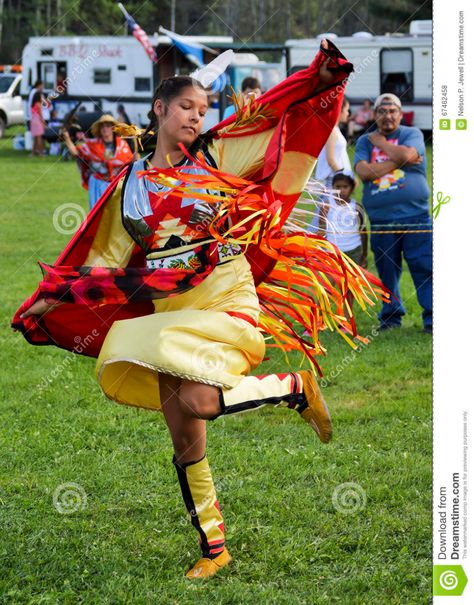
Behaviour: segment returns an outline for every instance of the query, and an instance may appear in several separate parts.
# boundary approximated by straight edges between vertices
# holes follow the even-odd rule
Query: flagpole
[[[116,3],[123,14],[126,19],[127,17],[127,12],[124,7],[122,3],[120,2]]]
[[[176,0],[171,0],[171,23],[170,27],[171,31],[175,31],[176,4]]]
[[[118,1],[117,5],[121,11],[126,20],[125,25],[124,24],[125,30],[124,35],[127,35],[129,32],[129,27],[127,23],[127,12],[122,3]]]

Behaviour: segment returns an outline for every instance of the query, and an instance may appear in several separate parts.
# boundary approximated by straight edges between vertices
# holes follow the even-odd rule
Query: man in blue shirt
[[[378,97],[374,104],[377,132],[362,135],[357,142],[354,163],[356,172],[364,182],[363,203],[371,224],[371,244],[378,272],[383,283],[392,293],[391,303],[384,303],[379,316],[381,330],[400,326],[402,317],[406,312],[401,299],[399,284],[402,270],[402,256],[407,263],[416,289],[418,301],[423,309],[424,332],[432,333],[432,225],[428,207],[430,192],[426,177],[426,160],[423,136],[419,129],[401,125],[402,114],[400,98],[388,93]],[[399,231],[406,233],[393,233]]]

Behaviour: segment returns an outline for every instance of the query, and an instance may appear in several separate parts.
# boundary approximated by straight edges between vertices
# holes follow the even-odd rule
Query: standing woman
[[[68,349],[67,334],[77,343],[78,326],[90,335],[93,321],[98,329],[89,354],[98,356],[96,370],[99,383],[107,397],[119,403],[162,411],[174,446],[174,462],[185,505],[200,541],[201,557],[185,576],[192,578],[210,578],[232,559],[225,545],[224,525],[206,455],[206,420],[270,405],[280,405],[299,414],[325,443],[332,437],[331,419],[311,370],[255,377],[248,375],[264,358],[265,345],[260,328],[265,315],[269,332],[285,331],[284,344],[300,346],[302,341],[282,315],[275,315],[279,299],[286,313],[297,313],[302,322],[313,302],[308,298],[316,289],[302,278],[307,272],[312,280],[316,274],[306,268],[317,255],[320,267],[325,261],[329,271],[340,267],[337,253],[318,253],[319,237],[292,262],[306,265],[294,275],[291,263],[279,278],[271,269],[271,254],[283,259],[285,246],[280,217],[289,213],[272,196],[293,205],[313,168],[315,158],[336,119],[337,106],[320,120],[322,132],[286,139],[280,133],[311,125],[328,81],[340,85],[347,73],[347,64],[339,53],[333,55],[333,74],[328,71],[328,60],[319,54],[311,67],[289,79],[265,97],[272,114],[255,105],[253,114],[270,118],[249,119],[250,112],[237,116],[232,128],[212,131],[206,141],[200,134],[208,104],[207,93],[199,82],[183,75],[164,80],[155,92],[147,131],[159,131],[154,154],[133,163],[92,213],[55,266],[42,265],[45,275],[38,291],[18,311],[13,323],[32,342],[45,344],[45,335]],[[241,237],[259,253],[262,233],[270,256],[260,256],[252,274],[249,254],[227,230],[242,234],[241,223],[250,223],[244,208],[250,208],[254,222],[261,216],[260,229],[247,228]],[[254,276],[265,264],[274,283],[257,292]],[[288,237],[288,254],[295,254],[300,240],[305,247],[312,237]],[[316,330],[325,314],[316,303],[310,323]],[[343,281],[352,288],[358,279],[347,264]],[[288,297],[289,282],[298,276],[296,298]],[[110,322],[99,352],[96,347],[106,321]],[[243,178],[259,174],[261,185]],[[298,312],[291,309],[295,299],[303,305]],[[225,212],[237,198],[235,212]],[[264,173],[271,168],[272,182]],[[314,349],[308,341],[302,348]],[[281,153],[271,143],[276,140]]]
[[[46,123],[43,114],[43,106],[44,98],[42,92],[38,91],[32,96],[31,109],[31,120],[30,129],[33,140],[32,156],[44,155],[44,136]]]
[[[350,113],[350,101],[344,96],[338,123],[333,129],[318,159],[315,172],[315,178],[324,183],[325,189],[332,190],[332,182],[335,175],[340,172],[347,174],[352,174],[352,169],[350,159],[347,150],[347,141],[341,131],[340,126],[348,122]],[[320,212],[316,211],[312,224],[313,231],[323,234],[326,232],[325,216],[327,212],[327,206],[324,204]],[[328,203],[331,196],[329,193],[326,200]]]
[[[90,126],[93,138],[83,140],[76,144],[73,143],[67,130],[63,130],[62,136],[69,153],[79,160],[83,187],[89,191],[89,207],[92,208],[112,181],[134,157],[127,142],[116,135],[113,129],[117,122],[111,115],[105,114]]]

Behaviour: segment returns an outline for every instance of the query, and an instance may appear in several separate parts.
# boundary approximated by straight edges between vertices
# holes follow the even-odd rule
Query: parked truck
[[[22,79],[21,71],[0,66],[0,138],[4,137],[5,129],[10,126],[23,123],[24,119],[24,112],[22,100],[20,94],[20,90]]]

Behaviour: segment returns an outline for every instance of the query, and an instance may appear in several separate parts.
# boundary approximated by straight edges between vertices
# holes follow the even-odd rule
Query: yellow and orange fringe
[[[350,294],[353,300],[365,311],[379,299],[388,300],[388,293],[378,279],[355,263],[324,238],[284,226],[282,219],[282,204],[274,195],[270,183],[260,184],[217,170],[205,163],[203,155],[199,153],[192,166],[142,171],[141,175],[170,189],[164,196],[171,194],[199,200],[220,206],[209,228],[211,236],[220,243],[240,244],[247,253],[252,246],[257,246],[262,252],[276,261],[274,268],[256,288],[262,309],[258,328],[273,338],[274,343],[269,345],[278,347],[286,354],[294,350],[302,352],[322,375],[315,356],[327,353],[319,338],[319,333],[325,329],[338,332],[351,347],[356,348],[354,340],[367,341],[357,333]]]

